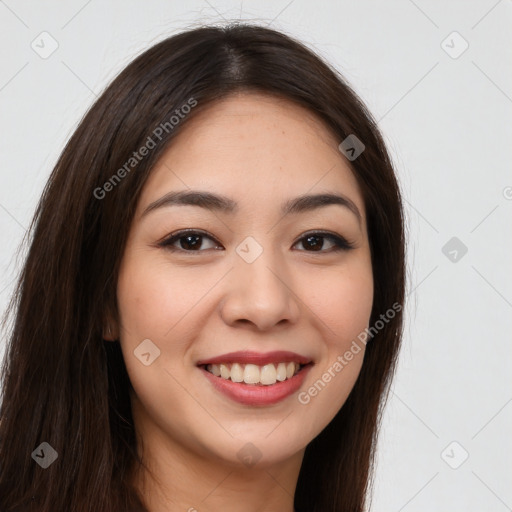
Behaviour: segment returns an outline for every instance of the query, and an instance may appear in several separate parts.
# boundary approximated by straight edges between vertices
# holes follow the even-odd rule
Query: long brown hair
[[[401,198],[393,167],[377,125],[362,102],[340,75],[304,45],[283,33],[251,24],[232,24],[222,27],[200,27],[169,37],[141,54],[116,77],[87,112],[61,154],[39,201],[30,230],[29,251],[8,311],[12,317],[3,365],[0,435],[0,510],[37,510],[43,512],[101,512],[146,510],[130,482],[131,472],[139,463],[129,397],[130,383],[118,343],[107,343],[101,338],[106,314],[117,320],[116,289],[119,266],[139,195],[153,167],[181,127],[206,105],[237,91],[262,92],[291,100],[319,116],[340,142],[353,133],[365,144],[365,150],[350,165],[361,188],[365,204],[374,278],[374,296],[371,326],[394,304],[404,303],[404,231]],[[297,508],[318,512],[362,511],[369,492],[380,416],[395,366],[402,330],[402,308],[368,342],[361,372],[347,401],[329,425],[307,446],[294,498]],[[45,441],[59,454],[57,460],[44,470],[31,455]],[[132,161],[134,152],[148,143],[148,136],[157,144],[145,156]],[[177,123],[169,121],[185,104],[197,103]]]

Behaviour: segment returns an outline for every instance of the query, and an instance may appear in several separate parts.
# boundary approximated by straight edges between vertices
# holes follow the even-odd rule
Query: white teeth
[[[277,380],[282,381],[286,380],[287,376],[287,369],[288,365],[284,363],[279,363],[277,367],[276,378]],[[295,366],[293,363],[289,363],[294,365],[292,375],[295,370]]]
[[[300,368],[300,364],[292,362],[283,362],[276,364],[268,364],[261,367],[253,364],[242,364],[236,363],[230,364],[210,364],[206,366],[206,370],[218,377],[225,379],[229,379],[234,382],[243,382],[247,384],[253,384],[272,385],[279,381],[281,382],[294,376]]]
[[[281,379],[277,379],[277,373],[276,368],[274,364],[267,364],[261,368],[260,375],[260,380],[261,384],[268,385],[274,384],[278,380],[283,380]],[[278,367],[282,365],[284,363],[279,363]]]
[[[253,364],[246,364],[245,367],[243,374],[243,379],[246,384],[257,384],[260,380],[260,371],[259,367]]]
[[[220,376],[225,379],[229,379],[230,377],[230,372],[229,368],[225,365],[224,364],[220,364]]]
[[[231,380],[234,382],[242,382],[244,379],[244,369],[238,363],[234,363],[231,368],[230,375]]]
[[[294,363],[288,363],[286,371],[287,371],[287,378],[289,378],[293,376],[295,372],[296,368]]]

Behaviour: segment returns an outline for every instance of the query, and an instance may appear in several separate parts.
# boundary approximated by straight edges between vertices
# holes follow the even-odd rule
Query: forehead
[[[335,192],[349,196],[364,215],[364,204],[357,181],[347,161],[338,150],[339,142],[333,134],[314,113],[288,100],[257,93],[239,93],[208,105],[183,122],[180,131],[154,167],[141,196],[141,207],[146,203],[171,190],[183,190],[189,188],[199,188],[232,197],[239,203],[254,203],[255,199],[268,206],[271,202],[308,193]]]

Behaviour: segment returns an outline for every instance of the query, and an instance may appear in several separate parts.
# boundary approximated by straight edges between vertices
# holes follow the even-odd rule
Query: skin
[[[237,403],[217,391],[195,365],[199,360],[238,350],[270,351],[287,349],[309,357],[315,362],[299,392],[309,389],[349,348],[353,340],[368,326],[373,298],[372,268],[363,197],[348,162],[337,149],[339,142],[312,113],[288,101],[261,94],[240,93],[212,104],[189,120],[153,170],[141,194],[121,264],[117,291],[120,325],[113,324],[109,339],[119,339],[132,386],[132,407],[140,451],[153,475],[145,472],[133,477],[151,512],[188,511],[261,512],[278,510],[293,512],[293,498],[306,445],[324,429],[343,405],[359,374],[365,347],[306,405],[299,403],[296,393],[273,406],[248,406]],[[187,205],[164,206],[142,215],[147,206],[170,191],[196,189],[225,195],[237,202],[240,210],[233,214]],[[307,212],[282,216],[279,210],[284,201],[302,194],[335,193],[349,198],[360,212],[361,220],[345,206],[330,205]],[[311,230],[329,231],[353,242],[354,249],[332,252],[333,242],[324,237],[321,251],[312,250],[304,236]],[[183,238],[174,242],[174,252],[157,244],[172,233],[189,227],[209,232],[191,251]],[[254,262],[248,263],[234,250],[248,236],[252,236],[264,250]],[[149,339],[160,349],[160,356],[145,367],[133,352],[144,339]],[[247,442],[256,446],[262,456],[256,465],[248,467],[236,455]]]

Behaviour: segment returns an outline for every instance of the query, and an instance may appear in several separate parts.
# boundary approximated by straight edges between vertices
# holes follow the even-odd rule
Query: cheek
[[[318,293],[312,295],[307,304],[312,312],[312,317],[316,318],[316,328],[322,335],[321,359],[318,366],[311,375],[304,389],[298,396],[299,403],[304,407],[304,411],[309,411],[307,430],[315,435],[321,431],[335,416],[346,401],[359,375],[364,359],[365,345],[358,340],[358,336],[367,328],[373,304],[373,281],[370,267],[365,267],[358,271],[345,272],[339,276],[330,275],[328,279],[323,280],[318,287]]]
[[[117,292],[121,325],[128,337],[135,335],[162,341],[171,336],[177,331],[181,331],[187,323],[188,316],[205,293],[214,283],[213,275],[206,275],[199,278],[196,271],[194,276],[180,268],[176,268],[164,263],[140,257],[136,260],[127,261],[120,273]]]
[[[154,338],[159,330],[163,329],[165,318],[164,311],[171,294],[166,292],[166,276],[158,273],[153,269],[148,269],[146,265],[133,265],[128,262],[122,269],[120,273],[117,292],[122,335],[132,343],[137,340],[130,338]],[[167,330],[170,328],[172,319],[168,318]]]
[[[368,326],[373,303],[373,280],[370,266],[355,267],[351,269],[341,270],[336,275],[328,274],[316,284],[314,293],[309,293],[310,300],[306,301],[313,312],[321,322],[318,328],[323,331],[330,350],[335,346],[341,351]],[[304,282],[306,288],[309,282]]]
[[[204,281],[189,279],[183,269],[176,268],[148,256],[143,250],[130,252],[124,260],[120,270],[117,289],[120,323],[120,343],[127,371],[138,401],[151,411],[152,416],[162,422],[164,416],[159,408],[172,408],[173,398],[179,396],[182,389],[173,376],[182,372],[182,361],[188,345],[187,339],[193,334],[189,330],[200,328],[196,322],[191,323],[195,305],[204,293]],[[146,366],[137,355],[143,353],[139,346],[149,347],[144,349],[144,353],[149,351],[151,363]],[[151,340],[150,344],[143,340]],[[144,341],[147,345],[140,345]]]

